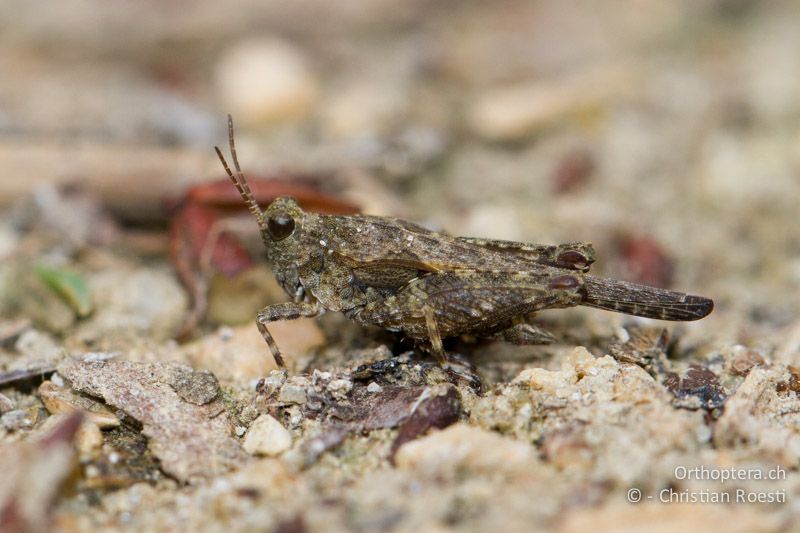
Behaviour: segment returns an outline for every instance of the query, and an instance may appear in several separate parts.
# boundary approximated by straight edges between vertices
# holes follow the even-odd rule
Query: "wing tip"
[[[693,318],[690,320],[699,320],[709,315],[714,309],[715,305],[712,299],[700,296],[689,295],[687,300],[691,299],[690,305],[696,310],[693,314]]]
[[[714,302],[710,298],[651,287],[623,281],[597,278],[586,276],[586,292],[582,305],[643,317],[671,321],[693,321],[701,319],[709,315],[714,310]]]

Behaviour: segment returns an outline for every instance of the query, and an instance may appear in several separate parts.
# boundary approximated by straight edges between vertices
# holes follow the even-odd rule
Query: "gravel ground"
[[[417,531],[530,530],[666,531],[724,527],[733,531],[789,531],[800,517],[800,159],[800,12],[793,1],[492,2],[360,1],[128,3],[8,1],[0,9],[0,250],[0,530]],[[226,112],[236,119],[239,157],[249,176],[280,176],[326,206],[403,217],[452,234],[546,243],[592,241],[598,257],[592,273],[713,297],[715,312],[696,323],[667,323],[584,308],[544,311],[537,318],[558,340],[547,346],[520,346],[464,338],[447,345],[454,363],[447,369],[387,332],[356,326],[337,314],[276,324],[270,329],[287,357],[288,371],[276,369],[252,320],[260,306],[287,300],[258,253],[251,264],[253,219],[231,220],[251,235],[222,262],[237,273],[205,275],[194,292],[176,272],[175,251],[206,220],[197,216],[181,226],[174,206],[191,204],[190,188],[224,177],[211,147],[226,143]],[[204,319],[174,340],[200,299],[208,304]]]

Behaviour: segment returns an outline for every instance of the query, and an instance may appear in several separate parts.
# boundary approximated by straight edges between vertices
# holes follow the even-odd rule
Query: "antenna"
[[[215,150],[227,174],[242,197],[251,213],[256,217],[260,225],[262,216],[262,210],[255,199],[241,170],[236,151],[234,139],[234,131],[232,117],[228,113],[228,127],[229,147],[236,172],[236,174],[233,173],[228,165],[226,160],[219,147],[215,146]]]

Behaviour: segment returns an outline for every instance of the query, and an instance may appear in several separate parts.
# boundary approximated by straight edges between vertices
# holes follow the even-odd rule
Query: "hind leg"
[[[507,328],[495,331],[491,335],[491,337],[506,342],[518,345],[531,345],[550,344],[554,342],[555,338],[547,331],[535,325],[525,322],[520,322],[514,324]]]

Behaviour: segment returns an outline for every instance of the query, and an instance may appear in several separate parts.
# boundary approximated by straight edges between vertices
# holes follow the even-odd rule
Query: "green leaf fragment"
[[[83,277],[76,273],[68,270],[39,266],[37,272],[41,280],[73,309],[79,317],[86,317],[93,311],[94,307],[90,294],[85,281]]]

